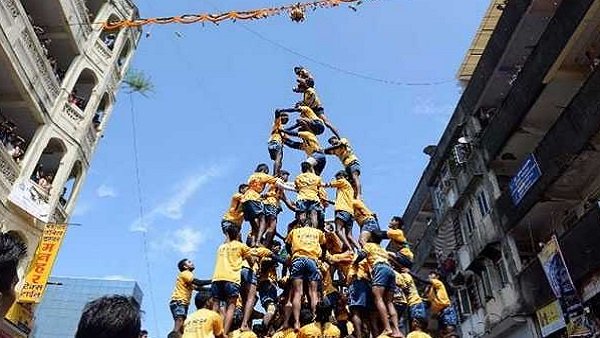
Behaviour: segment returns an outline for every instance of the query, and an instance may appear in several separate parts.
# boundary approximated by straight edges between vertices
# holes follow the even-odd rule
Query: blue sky
[[[141,40],[133,65],[150,76],[156,88],[150,98],[134,97],[133,109],[136,119],[145,234],[134,230],[140,226],[139,211],[132,142],[131,103],[127,94],[120,93],[112,118],[96,152],[72,221],[84,225],[70,228],[53,273],[58,276],[87,276],[137,279],[144,290],[145,325],[153,336],[164,336],[172,327],[168,304],[179,258],[188,257],[196,262],[196,276],[211,278],[216,248],[221,241],[220,220],[237,185],[245,181],[257,163],[268,161],[266,145],[274,108],[291,106],[300,98],[290,90],[295,82],[291,67],[299,64],[309,67],[316,79],[316,85],[329,117],[344,136],[349,138],[361,160],[364,194],[367,204],[385,220],[403,212],[428,158],[421,152],[425,145],[436,143],[460,95],[460,89],[455,81],[435,86],[398,86],[367,80],[328,68],[284,49],[278,43],[295,52],[341,69],[398,82],[424,82],[453,80],[487,5],[486,1],[456,0],[450,3],[437,0],[403,1],[366,1],[356,13],[344,6],[310,12],[303,24],[293,23],[285,16],[245,23],[223,23],[219,25],[170,25],[150,28],[150,37]],[[142,16],[163,16],[187,13],[214,12],[216,7],[241,10],[281,4],[286,2],[189,0],[166,1],[146,0],[138,2]],[[286,148],[284,167],[296,175],[303,155]],[[324,177],[327,181],[340,167],[336,158],[329,158]],[[292,215],[288,213],[279,218],[283,225]],[[148,264],[144,254],[144,236],[147,240]],[[150,267],[152,291],[147,272]]]

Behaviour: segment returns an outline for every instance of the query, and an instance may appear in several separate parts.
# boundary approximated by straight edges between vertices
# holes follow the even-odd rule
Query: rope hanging
[[[305,18],[304,14],[307,9],[330,8],[345,4],[357,3],[362,0],[320,0],[308,3],[299,3],[280,7],[266,8],[247,11],[233,11],[217,14],[187,14],[179,16],[150,18],[144,19],[125,20],[109,22],[102,22],[103,30],[113,30],[131,27],[138,27],[153,24],[169,24],[173,23],[186,24],[191,24],[201,22],[205,22],[218,23],[227,20],[252,20],[261,19],[285,13],[289,14],[292,21],[297,22],[302,22]]]

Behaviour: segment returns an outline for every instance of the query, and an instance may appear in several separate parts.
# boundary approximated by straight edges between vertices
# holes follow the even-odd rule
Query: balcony
[[[20,168],[19,166],[8,153],[4,146],[0,145],[0,190],[0,199],[3,200],[7,197],[11,190],[13,185],[19,176],[20,172]]]

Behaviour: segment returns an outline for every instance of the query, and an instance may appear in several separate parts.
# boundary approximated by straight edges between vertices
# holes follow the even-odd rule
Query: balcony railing
[[[3,199],[7,197],[11,190],[13,185],[19,176],[20,172],[20,167],[13,159],[9,154],[4,146],[0,145],[0,189],[2,189],[0,193],[0,199]]]
[[[65,102],[63,106],[63,113],[68,117],[70,121],[76,125],[78,125],[84,118],[83,111],[78,107],[74,104],[67,102]]]
[[[66,14],[67,13],[74,13],[74,15],[67,15],[67,19],[73,34],[74,34],[77,44],[81,49],[87,39],[88,35],[92,32],[92,28],[91,23],[89,19],[89,12],[85,4],[84,0],[61,0],[61,3]]]

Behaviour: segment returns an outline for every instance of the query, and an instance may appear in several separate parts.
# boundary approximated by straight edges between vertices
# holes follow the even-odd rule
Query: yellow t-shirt
[[[308,88],[303,94],[303,104],[309,107],[314,110],[321,107],[321,102],[319,97],[314,88]]]
[[[419,294],[417,288],[411,275],[407,273],[399,273],[396,277],[396,284],[401,288],[405,295],[407,300],[407,304],[410,306],[416,305],[422,303],[422,299]]]
[[[277,332],[274,334],[273,334],[272,338],[297,338],[297,333],[295,332],[293,328],[289,328]]]
[[[359,200],[355,199],[353,203],[354,215],[354,217],[356,221],[359,225],[363,225],[368,219],[374,217],[375,214],[370,210],[367,207],[362,200]]]
[[[413,331],[408,334],[406,338],[432,338],[430,335],[424,332],[420,331]]]
[[[271,255],[271,252],[265,248],[256,248],[252,249],[246,245],[238,241],[231,241],[218,246],[215,267],[215,269],[212,280],[215,281],[226,281],[240,284],[241,278],[240,272],[245,259],[251,256],[265,257]]]
[[[354,202],[354,191],[351,184],[345,179],[337,179],[330,182],[331,186],[337,189],[336,195],[335,206],[335,211],[345,211],[354,216],[353,200]]]
[[[320,199],[321,204],[325,209],[325,207],[327,204],[329,199],[328,196],[327,192],[324,187],[321,186],[319,189],[318,194],[319,199]]]
[[[227,211],[223,217],[224,220],[229,221],[240,226],[243,222],[243,212],[241,206],[241,202],[243,194],[239,193],[235,193],[232,197],[231,201],[230,206]]]
[[[267,184],[275,184],[279,180],[275,177],[261,172],[254,172],[249,178],[247,183],[249,186],[249,188],[244,195],[241,202],[252,201],[261,201],[261,195]]]
[[[403,281],[401,276],[399,272],[395,271],[394,270],[395,275],[395,279],[397,287],[393,300],[394,304],[406,304],[407,302],[406,296],[404,292],[401,287],[403,285]]]
[[[338,264],[343,273],[346,277],[346,284],[349,285],[353,280],[358,279],[369,281],[371,280],[369,269],[369,265],[367,260],[362,260],[357,264],[353,264],[357,257],[355,253],[353,256],[352,262],[348,263],[342,263]]]
[[[184,330],[182,338],[211,338],[223,334],[223,321],[220,315],[216,312],[206,309],[200,309],[187,317],[184,323]]]
[[[414,254],[410,248],[406,246],[400,249],[400,253],[402,254],[411,261],[415,260],[414,259]]]
[[[309,227],[300,227],[292,230],[288,235],[285,242],[291,244],[292,250],[292,259],[303,257],[309,258],[317,260],[321,257],[322,253],[321,245],[326,243],[325,235],[321,230]]]
[[[358,161],[358,159],[350,145],[349,141],[345,138],[341,138],[340,141],[341,146],[336,147],[332,152],[335,155],[340,159],[344,166],[348,166],[353,162]]]
[[[179,273],[176,279],[175,286],[174,290],[171,297],[171,301],[177,301],[182,303],[186,305],[189,305],[193,289],[192,282],[194,278],[192,272],[186,270]]]
[[[319,323],[311,323],[301,327],[298,334],[298,338],[321,338],[322,333],[321,328]]]
[[[228,334],[228,338],[257,338],[257,336],[254,332],[250,331],[242,331],[239,329],[234,331],[233,331]]]
[[[280,206],[280,199],[281,193],[279,188],[275,185],[270,185],[268,190],[267,191],[263,200],[263,204],[273,206],[277,208]]]
[[[301,200],[314,201],[319,202],[319,189],[321,185],[321,177],[311,172],[306,172],[308,173],[303,173],[297,176],[295,180],[295,187],[298,192],[297,196],[297,200]]]
[[[343,249],[343,244],[339,237],[333,232],[325,232],[326,241],[326,245],[327,251],[333,254],[341,253]]]
[[[301,113],[301,117],[304,118],[311,120],[320,120],[320,119],[316,114],[310,107],[306,106],[302,106],[298,107]]]
[[[278,117],[274,120],[269,140],[269,142],[276,141],[274,142],[282,143],[283,141],[281,134],[281,130],[283,129],[283,125],[281,119],[281,117]]]
[[[374,243],[366,243],[363,247],[364,251],[367,255],[366,261],[367,260],[371,268],[378,263],[389,263],[389,255],[387,251],[378,244]]]
[[[432,314],[437,314],[444,309],[450,305],[451,303],[444,285],[440,280],[436,279],[431,279],[431,286],[428,293],[427,297],[430,302],[431,310]]]
[[[406,242],[407,241],[405,236],[403,230],[397,229],[388,229],[387,234],[390,240],[391,240],[400,244],[402,244]]]
[[[318,139],[316,135],[309,131],[300,131],[299,133],[298,131],[298,135],[303,141],[302,146],[302,150],[304,150],[307,155],[307,156],[311,156],[314,152],[322,150]]]
[[[333,284],[333,280],[330,269],[332,267],[326,262],[319,261],[318,265],[321,272],[322,277],[322,281],[323,293],[326,296],[337,291],[337,290]]]
[[[341,333],[338,327],[331,323],[327,322],[327,323],[323,324],[321,328],[322,333],[321,337],[324,338],[340,338],[341,334]]]

